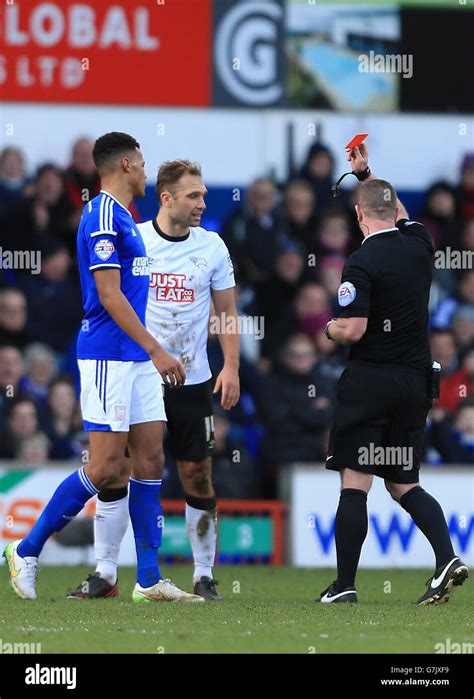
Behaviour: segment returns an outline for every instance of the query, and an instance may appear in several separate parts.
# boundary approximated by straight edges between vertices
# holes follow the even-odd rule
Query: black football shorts
[[[331,470],[339,470],[345,467],[361,472],[376,475],[391,482],[408,484],[418,482],[420,461],[422,455],[427,414],[432,404],[429,394],[429,374],[408,367],[352,361],[340,377],[337,389],[337,404],[334,422],[331,432],[326,467]]]
[[[173,389],[165,387],[164,401],[167,418],[167,431],[166,446],[177,460],[199,462],[212,455],[215,446],[212,399],[212,379],[203,383],[192,385],[186,385]]]

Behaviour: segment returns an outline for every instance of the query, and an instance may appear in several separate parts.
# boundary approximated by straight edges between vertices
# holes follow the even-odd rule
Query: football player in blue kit
[[[149,262],[141,234],[128,209],[132,199],[145,193],[145,163],[138,142],[128,134],[113,132],[102,136],[95,143],[93,157],[102,181],[102,191],[84,207],[77,238],[78,262],[85,314],[77,344],[77,354],[81,380],[81,404],[84,426],[90,437],[90,462],[65,479],[58,487],[36,523],[27,536],[8,545],[4,553],[14,591],[23,599],[35,599],[38,558],[45,543],[52,534],[59,531],[81,511],[87,501],[105,487],[113,487],[127,468],[124,456],[127,445],[133,461],[133,472],[130,482],[129,508],[137,550],[137,581],[133,593],[133,601],[202,601],[202,597],[182,591],[169,580],[161,577],[157,553],[161,542],[163,520],[160,499],[163,465],[163,431],[166,418],[163,401],[160,375],[167,386],[181,386],[186,379],[182,364],[163,348],[144,326],[150,276]]]

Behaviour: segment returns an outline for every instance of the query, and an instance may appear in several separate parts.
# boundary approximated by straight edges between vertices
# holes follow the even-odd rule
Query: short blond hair
[[[398,199],[397,194],[393,186],[387,181],[380,179],[370,179],[360,185],[358,193],[358,203],[364,214],[372,218],[383,220],[394,220]]]
[[[179,159],[165,162],[160,166],[158,173],[156,187],[158,199],[164,191],[169,191],[173,193],[173,189],[183,175],[188,173],[194,176],[202,177],[201,167],[198,163],[183,159]]]

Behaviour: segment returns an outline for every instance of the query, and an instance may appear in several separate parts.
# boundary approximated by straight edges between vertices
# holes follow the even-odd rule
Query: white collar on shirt
[[[376,235],[387,232],[392,231],[398,230],[398,228],[396,227],[390,227],[392,228],[383,229],[374,233],[370,234],[364,238],[361,244],[362,245],[370,236],[370,238]]]
[[[122,204],[112,195],[107,191],[103,189],[101,189],[100,192],[105,194],[110,197],[120,206],[131,216],[131,214],[129,210]]]

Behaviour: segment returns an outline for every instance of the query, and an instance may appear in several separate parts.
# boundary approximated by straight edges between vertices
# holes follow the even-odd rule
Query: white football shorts
[[[85,431],[101,431],[128,432],[131,425],[157,421],[166,421],[161,377],[151,360],[142,362],[86,359],[78,359],[81,383],[80,400]]]

